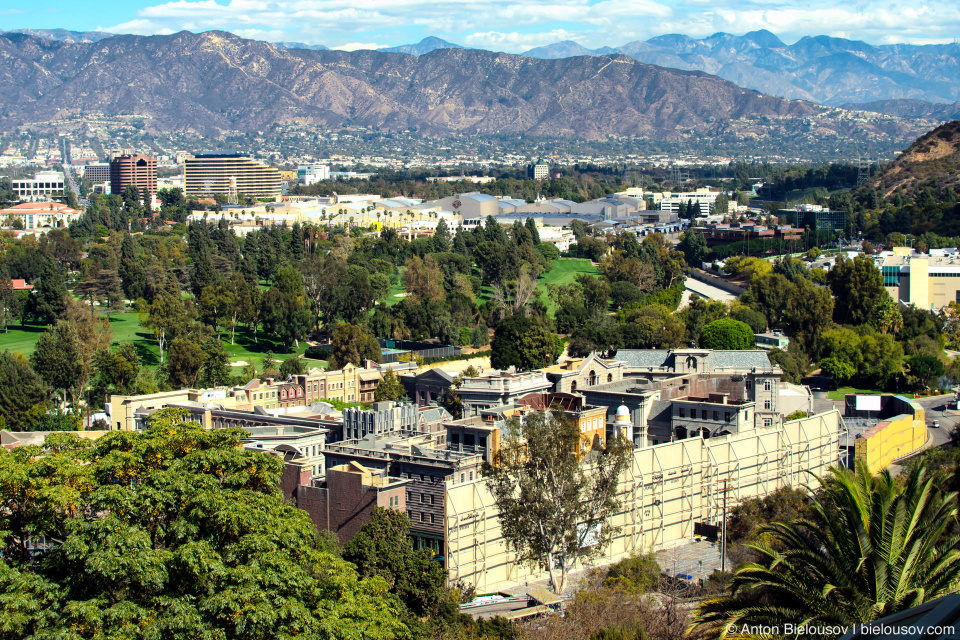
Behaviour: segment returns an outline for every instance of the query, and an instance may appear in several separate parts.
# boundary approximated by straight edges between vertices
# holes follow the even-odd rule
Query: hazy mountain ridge
[[[760,92],[789,99],[801,99],[832,106],[903,99],[949,104],[960,100],[960,45],[873,45],[860,41],[824,36],[806,36],[790,46],[770,31],[758,30],[739,36],[721,32],[699,40],[679,33],[619,45],[589,49],[573,41],[564,41],[532,49],[521,55],[543,59],[559,59],[581,56],[600,56],[621,53],[641,62],[675,69],[703,71]],[[22,29],[15,32],[66,42],[95,42],[112,36],[101,32],[78,32],[61,29]],[[381,49],[386,52],[404,53],[419,56],[440,49],[465,48],[432,35],[417,43]],[[310,45],[299,42],[280,42],[273,45],[281,49],[329,50],[325,45]]]
[[[871,45],[864,42],[824,36],[807,36],[791,45],[784,44],[774,33],[763,30],[737,36],[721,32],[700,40],[676,33],[625,44],[615,49],[641,62],[674,68],[705,71],[749,88],[791,99],[804,99],[832,106],[905,98],[944,103],[960,100],[960,45]],[[534,49],[523,54],[543,58],[564,57],[568,51],[574,55],[605,55],[610,48],[590,50],[568,41]]]

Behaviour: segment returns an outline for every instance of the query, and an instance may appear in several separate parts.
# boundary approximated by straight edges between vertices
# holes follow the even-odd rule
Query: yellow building
[[[660,549],[693,538],[695,523],[720,524],[725,487],[728,508],[748,498],[767,495],[780,487],[810,484],[813,478],[805,472],[821,475],[838,462],[840,430],[840,413],[833,411],[804,419],[710,439],[692,438],[635,449],[630,466],[620,478],[618,497],[623,507],[611,520],[612,539],[596,563],[611,563],[632,553]],[[547,577],[545,572],[520,563],[501,535],[497,511],[483,477],[467,482],[462,474],[454,474],[445,480],[444,530],[445,556],[451,582],[464,581],[476,587],[479,592],[491,592]]]
[[[237,398],[229,395],[225,389],[183,389],[174,391],[132,396],[115,394],[107,397],[105,403],[105,411],[111,430],[135,430],[137,426],[137,412],[152,412],[174,403],[195,402],[214,402],[228,409],[238,408],[237,403]]]
[[[906,304],[912,304],[921,309],[938,311],[952,302],[960,302],[960,255],[947,253],[943,250],[933,250],[930,255],[915,253],[908,247],[894,247],[891,254],[880,258],[880,264],[884,287],[894,300]]]

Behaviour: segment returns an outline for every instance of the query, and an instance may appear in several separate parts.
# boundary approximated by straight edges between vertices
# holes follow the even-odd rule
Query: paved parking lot
[[[674,548],[656,552],[657,560],[663,571],[671,575],[683,574],[692,576],[693,580],[705,579],[716,570],[721,568],[720,546],[719,542],[714,543],[703,540],[699,542],[694,541],[688,542]]]

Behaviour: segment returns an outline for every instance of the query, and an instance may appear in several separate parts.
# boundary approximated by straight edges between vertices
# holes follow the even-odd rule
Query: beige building
[[[360,402],[369,403],[374,401],[374,393],[381,378],[380,370],[359,368],[349,363],[340,370],[331,371],[315,368],[302,375],[295,376],[296,382],[304,388],[306,404],[309,405],[315,402],[333,399],[344,402]]]
[[[597,562],[609,563],[635,552],[666,548],[693,537],[695,523],[719,524],[725,488],[728,508],[750,497],[764,496],[781,487],[814,482],[808,471],[819,475],[838,462],[841,425],[838,411],[834,411],[787,423],[710,439],[692,438],[635,449],[629,469],[621,476],[618,494],[622,508],[610,521],[613,538]],[[444,497],[444,553],[451,583],[462,580],[487,593],[546,577],[546,573],[519,563],[502,538],[497,511],[485,482],[480,476],[471,482],[461,473],[446,477]]]
[[[560,393],[574,393],[585,388],[612,382],[618,382],[623,379],[625,368],[624,362],[617,360],[605,360],[593,353],[585,358],[571,359],[546,368],[542,370],[553,385],[553,391]]]
[[[133,396],[116,394],[107,396],[105,403],[105,412],[111,430],[137,430],[138,414],[151,413],[170,405],[180,403],[215,403],[226,409],[232,409],[237,408],[237,398],[229,395],[225,389],[182,389],[180,390]]]
[[[960,253],[947,253],[943,250],[932,250],[930,255],[915,253],[908,247],[895,247],[891,254],[882,256],[879,261],[884,287],[893,300],[905,304],[911,304],[919,308],[936,312],[952,302],[960,302]]]
[[[200,154],[184,161],[184,171],[185,193],[187,197],[211,197],[216,194],[231,196],[233,201],[238,193],[255,198],[275,198],[281,196],[281,177],[277,169],[236,153]]]

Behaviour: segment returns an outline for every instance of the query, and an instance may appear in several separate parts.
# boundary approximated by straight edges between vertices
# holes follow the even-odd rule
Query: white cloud
[[[351,42],[331,47],[336,49],[345,51],[368,50],[374,50],[391,46],[387,45],[374,43]]]
[[[807,35],[830,35],[864,40],[871,43],[951,41],[960,31],[960,15],[955,0],[863,0],[843,5],[830,0],[359,0],[344,3],[340,0],[173,0],[141,8],[133,18],[106,30],[138,34],[171,33],[182,29],[199,30],[220,29],[259,39],[286,40],[329,45],[347,41],[342,47],[381,47],[414,42],[427,35],[435,35],[457,43],[516,52],[562,40],[574,40],[588,47],[612,46],[667,33],[682,33],[700,38],[721,30],[739,34],[758,29],[768,29],[789,43]]]

